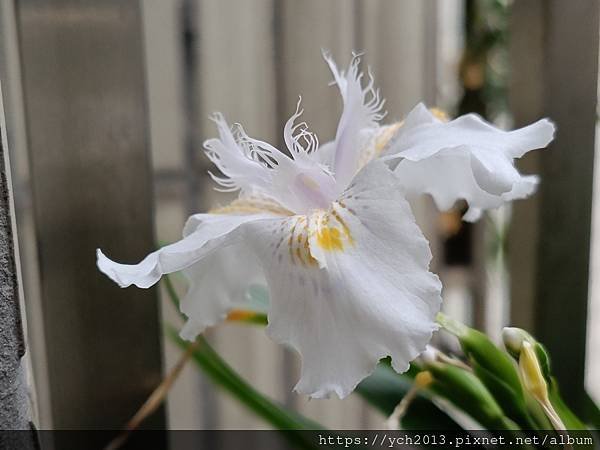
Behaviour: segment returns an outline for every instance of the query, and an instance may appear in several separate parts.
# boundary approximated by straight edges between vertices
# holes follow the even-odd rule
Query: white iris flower
[[[184,239],[152,253],[137,265],[116,264],[98,251],[98,268],[122,287],[133,285],[147,289],[165,274],[182,270],[191,283],[180,309],[189,318],[180,335],[190,341],[207,328],[224,319],[230,309],[242,307],[247,301],[247,287],[258,282],[266,282],[270,296],[267,333],[277,342],[291,346],[302,356],[302,373],[296,391],[318,398],[334,393],[343,399],[370,373],[381,358],[390,355],[394,369],[402,373],[425,348],[437,326],[434,319],[441,305],[441,283],[429,270],[430,248],[415,220],[405,196],[409,191],[430,193],[441,208],[448,208],[460,197],[471,203],[470,219],[480,211],[531,193],[536,184],[534,178],[519,176],[511,161],[531,149],[545,146],[553,135],[553,127],[547,120],[510,133],[502,132],[472,115],[445,124],[419,104],[401,125],[379,126],[383,103],[370,75],[365,87],[358,58],[354,57],[347,71],[339,71],[331,59],[326,56],[343,100],[343,110],[334,141],[320,145],[305,123],[295,123],[301,114],[300,105],[283,128],[287,154],[265,142],[249,137],[239,125],[231,129],[220,114],[214,117],[220,136],[205,143],[206,153],[222,173],[211,177],[225,190],[239,191],[239,197],[228,206],[190,217],[183,231]]]

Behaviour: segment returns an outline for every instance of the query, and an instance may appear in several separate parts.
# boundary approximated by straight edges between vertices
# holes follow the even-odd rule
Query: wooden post
[[[26,430],[30,429],[31,416],[26,379],[25,343],[22,326],[20,305],[19,284],[15,249],[16,233],[10,171],[2,95],[0,90],[0,279],[0,343],[1,347],[0,356],[0,430]],[[4,435],[4,439],[9,438],[9,442],[2,442],[16,444],[11,438],[28,438],[27,435]],[[26,443],[21,441],[21,445]]]
[[[137,262],[154,247],[151,170],[147,135],[148,129],[142,37],[139,2],[54,0],[42,2],[17,1],[16,18],[20,42],[26,124],[32,183],[32,197],[36,227],[53,425],[58,429],[117,429],[123,426],[161,380],[160,328],[156,290],[120,289],[96,269],[95,250],[98,246],[119,261]],[[148,427],[164,428],[164,414],[160,412],[147,422]]]
[[[515,219],[525,227],[521,230],[515,225],[511,245],[512,261],[528,259],[530,264],[518,263],[512,266],[514,322],[532,325],[534,334],[547,346],[554,361],[553,370],[559,380],[564,397],[576,410],[580,410],[584,397],[584,382],[592,197],[598,77],[599,2],[531,1],[514,3],[513,15],[513,94],[517,125],[533,119],[532,115],[547,116],[557,124],[557,137],[550,147],[537,155],[542,182],[537,194],[537,200],[524,209],[525,204],[517,205]],[[538,225],[535,230],[522,219],[526,214]],[[521,248],[518,242],[534,243]],[[530,263],[537,258],[537,269]]]

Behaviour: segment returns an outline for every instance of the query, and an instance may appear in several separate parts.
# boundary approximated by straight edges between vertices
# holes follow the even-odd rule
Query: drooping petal
[[[449,122],[442,122],[421,104],[414,108],[387,146],[385,160],[399,160],[395,172],[407,190],[416,193],[430,193],[440,209],[447,210],[459,199],[465,199],[472,210],[465,216],[465,220],[477,220],[482,210],[497,207],[508,201],[526,197],[535,190],[538,179],[521,175],[514,166],[514,158],[521,156],[530,150],[547,146],[553,137],[554,127],[546,118],[524,128],[508,132],[494,127],[472,113]]]
[[[431,195],[439,209],[443,211],[451,209],[458,199],[463,199],[468,203],[469,209],[463,217],[465,221],[473,222],[479,219],[483,210],[496,208],[509,201],[525,198],[534,192],[538,181],[536,176],[519,176],[515,181],[510,191],[496,195],[484,190],[476,180],[471,165],[471,156],[463,148],[444,150],[424,160],[415,162],[408,160],[402,160],[395,169],[395,173],[407,190],[418,194],[425,193]]]
[[[253,252],[249,250],[245,244],[241,243],[231,246],[223,246],[209,256],[183,270],[189,285],[186,295],[182,298],[180,306],[181,312],[189,317],[180,334],[183,339],[192,341],[208,327],[212,326],[224,320],[231,309],[238,308],[246,309],[248,302],[248,288],[255,284],[264,284],[264,277],[260,266]]]
[[[324,52],[324,57],[329,65],[343,100],[343,110],[336,133],[335,142],[335,148],[332,168],[341,191],[345,188],[357,172],[359,168],[360,152],[365,144],[365,136],[362,130],[377,126],[377,122],[383,118],[385,114],[381,112],[384,102],[380,97],[379,91],[373,87],[374,81],[370,72],[367,84],[363,89],[362,83],[363,75],[359,70],[360,59],[355,55],[346,72],[339,71],[331,56]]]
[[[271,219],[244,225],[262,262],[271,297],[268,333],[275,341],[289,345],[298,351],[302,358],[302,374],[295,390],[313,397],[325,397],[332,393],[344,398],[373,370],[380,358],[391,354],[396,371],[405,371],[410,361],[423,351],[436,327],[434,318],[439,309],[441,288],[438,278],[428,271],[431,254],[426,240],[417,226],[409,206],[403,197],[392,173],[379,161],[365,167],[340,198],[327,210],[319,210],[308,216],[295,216],[284,219]]]
[[[181,312],[187,316],[188,320],[181,332],[182,338],[192,341],[209,326],[221,321],[232,308],[239,307],[246,302],[246,292],[249,286],[256,283],[264,283],[261,267],[253,252],[245,243],[244,224],[269,218],[287,216],[292,213],[269,198],[257,196],[244,196],[223,207],[215,209],[212,213],[194,215],[187,221],[183,232],[184,238],[180,241],[162,248],[150,254],[140,264],[132,265],[115,263],[109,259],[98,249],[98,268],[123,288],[132,284],[145,288],[152,286],[165,274],[182,270],[189,282],[189,288],[180,305]]]
[[[244,196],[226,206],[212,210],[212,213],[194,215],[189,218],[183,230],[183,239],[175,243],[165,246],[150,254],[138,264],[122,264],[114,262],[105,256],[99,248],[97,252],[97,264],[100,270],[122,287],[127,287],[133,284],[142,288],[147,288],[155,284],[162,275],[182,270],[194,264],[207,256],[220,247],[237,244],[242,240],[242,234],[238,231],[240,226],[244,223],[262,219],[266,217],[289,216],[290,212],[269,198],[257,196]]]
[[[245,223],[266,218],[289,216],[293,214],[270,198],[258,196],[244,196],[223,207],[212,209],[213,214],[229,216],[229,215],[246,217],[232,233],[237,234],[231,239],[235,245],[225,242],[211,254],[183,270],[189,284],[188,290],[181,302],[180,309],[188,318],[180,334],[183,339],[192,341],[207,328],[223,320],[232,308],[247,308],[247,296],[249,287],[256,284],[265,285],[263,272],[255,253],[246,243],[243,227]],[[202,226],[202,215],[191,216],[184,229],[184,235],[192,234]]]
[[[186,268],[199,261],[221,246],[235,244],[240,238],[240,233],[234,233],[242,223],[270,216],[266,214],[238,215],[199,214],[191,217],[186,225],[184,232],[185,237],[178,242],[165,246],[150,254],[138,264],[122,264],[114,262],[105,256],[99,248],[97,252],[97,265],[102,272],[122,287],[127,287],[133,284],[141,288],[147,288],[155,284],[162,275],[178,271]]]

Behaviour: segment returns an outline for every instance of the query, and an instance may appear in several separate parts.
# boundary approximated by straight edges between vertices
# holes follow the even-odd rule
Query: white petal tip
[[[123,283],[114,270],[112,266],[117,263],[115,263],[111,260],[98,248],[96,251],[96,256],[97,260],[96,263],[99,270],[122,288],[128,287],[130,284]]]
[[[469,208],[466,213],[462,216],[463,221],[472,223],[476,222],[481,218],[482,214],[483,211],[479,208],[473,207],[469,207]]]
[[[188,319],[188,320],[183,327],[179,334],[180,338],[186,341],[190,342],[194,342],[199,335],[207,328],[203,326],[195,321]]]
[[[304,388],[298,387],[298,384],[293,390],[298,394],[303,395],[307,395],[309,399],[330,399],[333,393],[341,400],[348,396],[352,391],[347,392],[340,386],[334,386],[327,388],[323,388],[315,391],[313,390],[307,390]]]
[[[556,133],[556,127],[553,121],[547,118],[544,118],[537,122],[538,126],[541,130],[539,130],[543,133],[544,139],[548,142],[546,142],[545,146],[549,144],[554,138]]]

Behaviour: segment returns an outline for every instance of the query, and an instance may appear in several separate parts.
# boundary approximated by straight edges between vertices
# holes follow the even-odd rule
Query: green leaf
[[[170,275],[165,273],[161,280],[164,285],[169,299],[171,303],[181,318],[186,322],[187,319],[180,309],[180,300]]]
[[[323,430],[323,426],[295,412],[291,411],[257,391],[230,367],[212,348],[201,335],[198,339],[199,344],[193,353],[193,359],[209,378],[237,399],[248,408],[278,430],[287,430],[283,435],[288,440],[301,448],[310,449],[318,449],[319,447],[310,437],[302,433],[301,430]],[[172,340],[184,350],[188,348],[190,343],[182,340],[175,329],[170,327],[168,333]]]
[[[356,392],[360,395],[370,404],[387,416],[391,415],[397,405],[411,388],[413,383],[412,374],[398,374],[387,363],[380,363],[372,374],[358,385]],[[423,430],[427,429],[450,430],[461,430],[460,426],[423,395],[418,395],[410,406],[406,414],[402,419],[402,428],[408,430]]]
[[[572,430],[589,430],[586,426],[572,411],[565,403],[562,398],[559,391],[558,384],[555,378],[551,376],[551,380],[548,386],[548,395],[551,403],[554,408],[562,420],[567,429]]]

